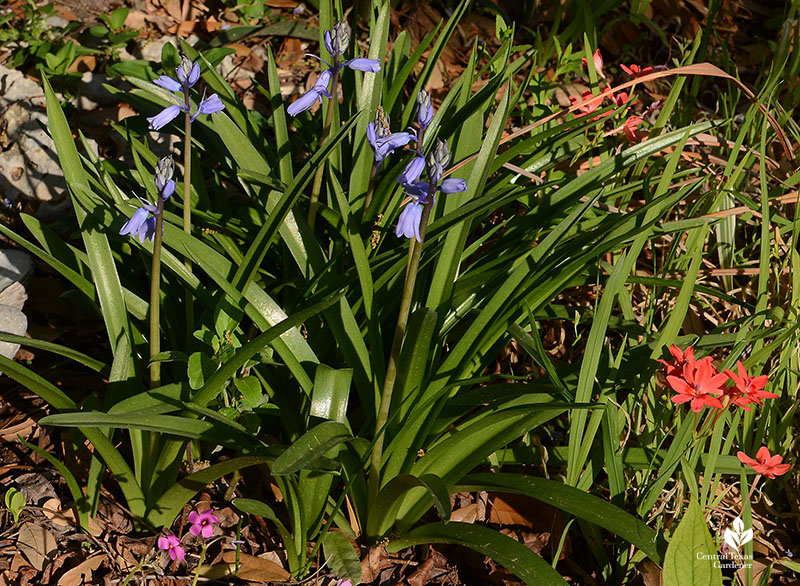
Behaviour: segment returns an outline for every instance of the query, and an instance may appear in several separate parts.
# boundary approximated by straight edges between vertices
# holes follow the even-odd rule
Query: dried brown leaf
[[[20,551],[29,561],[33,567],[40,571],[49,563],[53,560],[57,551],[57,543],[55,538],[49,530],[42,526],[31,523],[23,523],[20,527],[17,539],[17,546]]]

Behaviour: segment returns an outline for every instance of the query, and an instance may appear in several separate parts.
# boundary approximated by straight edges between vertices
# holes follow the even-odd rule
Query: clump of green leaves
[[[139,36],[139,31],[134,29],[129,29],[125,27],[125,22],[129,12],[128,6],[121,6],[112,11],[111,15],[100,15],[98,18],[105,24],[95,25],[89,29],[89,34],[98,40],[101,45],[101,49],[109,56],[113,58],[116,57],[117,53],[126,46],[128,42]]]

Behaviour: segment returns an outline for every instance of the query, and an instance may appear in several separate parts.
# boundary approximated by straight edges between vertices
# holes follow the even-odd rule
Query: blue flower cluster
[[[129,234],[139,239],[142,244],[147,239],[154,240],[156,228],[156,217],[163,205],[175,191],[176,186],[173,179],[174,167],[172,156],[168,156],[161,159],[157,165],[154,179],[156,187],[159,193],[159,205],[157,206],[148,201],[136,196],[141,206],[123,226],[118,234],[123,235]]]
[[[402,184],[408,197],[407,204],[399,216],[395,232],[398,237],[403,236],[421,241],[420,226],[424,207],[435,202],[436,192],[448,194],[466,191],[467,185],[463,179],[451,178],[442,180],[443,172],[452,159],[447,142],[437,139],[426,160],[423,151],[424,135],[434,117],[434,111],[429,93],[423,89],[417,95],[417,129],[390,134],[387,118],[380,107],[374,122],[370,122],[367,127],[367,139],[374,152],[376,165],[381,162],[394,151],[415,142],[416,147],[408,150],[414,153],[414,157],[395,180]],[[419,179],[426,170],[430,181],[428,182]]]
[[[287,110],[288,114],[293,117],[310,108],[318,101],[322,103],[322,97],[330,98],[332,97],[328,87],[336,71],[336,73],[346,66],[354,70],[375,73],[380,72],[380,64],[377,60],[362,58],[356,58],[345,61],[340,61],[341,57],[348,48],[350,40],[350,35],[346,22],[337,22],[332,29],[324,32],[324,45],[333,58],[333,65],[319,57],[310,55],[328,66],[323,70],[313,87],[289,106]]]
[[[191,102],[189,96],[189,89],[193,87],[200,77],[200,67],[198,63],[192,63],[186,56],[182,56],[181,62],[176,69],[177,80],[166,75],[162,75],[154,81],[155,84],[170,91],[183,93],[183,103],[170,105],[155,116],[147,118],[151,130],[159,130],[173,120],[182,111],[191,114]],[[206,98],[204,94],[195,113],[189,117],[192,122],[201,114],[210,114],[222,111],[225,107],[215,92]]]

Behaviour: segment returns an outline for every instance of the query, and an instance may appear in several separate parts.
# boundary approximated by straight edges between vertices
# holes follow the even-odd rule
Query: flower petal
[[[152,117],[147,118],[150,130],[159,130],[172,121],[179,114],[182,109],[181,105],[170,105],[163,110],[158,114]]]
[[[404,236],[408,238],[416,238],[418,242],[422,241],[419,233],[422,211],[422,205],[415,202],[408,203],[400,214],[395,232],[396,236]]]
[[[403,184],[411,183],[418,180],[425,168],[425,159],[421,156],[416,156],[406,167],[402,174],[396,178],[396,182]]]
[[[166,75],[162,75],[157,78],[153,83],[163,88],[174,92],[181,91],[182,87],[180,83],[174,79]]]
[[[319,99],[321,101],[320,95],[318,91],[313,88],[289,105],[287,112],[290,116],[295,117],[300,113],[312,107],[315,102]]]
[[[365,72],[378,73],[381,68],[380,62],[378,60],[362,58],[355,58],[345,62],[345,65],[351,69]]]
[[[462,192],[467,189],[467,185],[464,179],[456,178],[449,178],[442,181],[440,188],[440,192],[447,194]]]

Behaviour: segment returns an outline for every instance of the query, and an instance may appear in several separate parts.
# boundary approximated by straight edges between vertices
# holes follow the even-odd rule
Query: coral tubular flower
[[[581,95],[581,100],[578,99],[573,96],[569,96],[569,99],[572,104],[576,104],[580,102],[587,102],[577,107],[578,112],[572,112],[576,118],[595,112],[601,105],[607,94],[601,94],[595,97],[590,90],[584,90]],[[592,118],[596,120],[602,117],[610,115],[613,112],[609,112],[603,115]]]
[[[670,399],[677,404],[689,402],[692,410],[697,413],[705,406],[716,408],[724,408],[717,396],[723,393],[723,386],[727,379],[727,374],[717,373],[711,363],[710,356],[693,364],[686,363],[683,368],[682,376],[667,375],[667,381],[672,388],[678,394]]]
[[[202,535],[204,539],[210,538],[213,534],[213,525],[219,523],[219,519],[213,513],[213,508],[199,513],[193,511],[188,515],[188,520],[192,525],[189,530],[193,535],[198,536]]]
[[[660,359],[658,361],[665,365],[667,376],[681,376],[682,374],[684,365],[688,363],[695,367],[694,349],[693,346],[688,346],[685,352],[681,350],[678,346],[673,344],[669,347],[669,351],[675,362],[670,362]]]
[[[621,63],[620,66],[628,75],[635,77],[639,77],[653,72],[654,68],[650,66],[642,68],[636,64],[632,64],[628,67]]]
[[[782,463],[782,456],[777,454],[771,456],[767,447],[763,445],[758,451],[755,459],[751,458],[741,451],[736,453],[741,462],[748,466],[758,473],[771,479],[784,474],[791,468],[791,465]]]
[[[164,550],[168,551],[170,558],[174,561],[178,560],[179,562],[183,562],[185,558],[185,550],[180,545],[180,541],[175,535],[171,534],[165,537],[159,537],[158,542],[158,548]]]
[[[602,56],[599,47],[594,53],[592,57],[593,64],[595,69],[597,73],[601,78],[605,79],[605,76],[602,70],[604,64]],[[588,64],[587,60],[584,56],[581,60],[583,65],[588,68]]]
[[[763,405],[762,399],[768,399],[777,398],[778,395],[763,390],[768,380],[768,375],[752,376],[748,375],[747,371],[741,361],[737,361],[737,374],[730,370],[725,370],[725,372],[734,383],[732,390],[735,398],[731,401],[747,410],[751,410],[745,405],[752,403]]]

